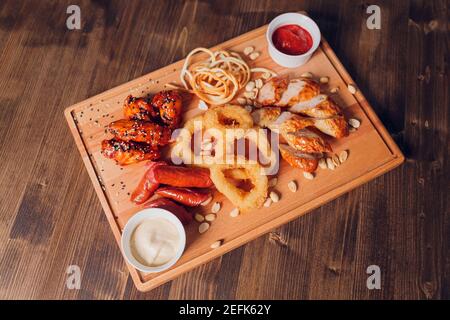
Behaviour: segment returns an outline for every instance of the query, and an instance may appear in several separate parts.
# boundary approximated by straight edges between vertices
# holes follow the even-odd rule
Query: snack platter
[[[272,204],[269,208],[263,207],[232,218],[229,213],[235,207],[219,192],[214,192],[214,202],[221,203],[221,208],[207,232],[200,234],[195,221],[186,226],[186,249],[178,262],[170,269],[157,273],[142,273],[127,263],[132,278],[137,288],[142,291],[148,291],[200,265],[208,262],[306,213],[398,166],[404,161],[404,157],[360,91],[353,94],[347,89],[349,84],[357,87],[326,41],[322,38],[320,46],[308,63],[295,69],[287,69],[279,66],[268,56],[265,35],[267,25],[254,30],[218,45],[210,50],[223,49],[240,53],[250,46],[262,54],[256,59],[247,61],[251,67],[263,66],[283,75],[297,77],[306,72],[311,72],[316,78],[324,76],[330,78],[325,88],[340,88],[333,98],[338,102],[347,118],[354,118],[360,120],[360,127],[344,139],[329,139],[333,149],[337,154],[342,150],[348,150],[349,155],[347,160],[335,170],[322,170],[318,169],[313,180],[305,179],[301,171],[288,165],[285,161],[281,161],[277,177],[278,181],[274,188],[281,197],[280,201]],[[101,155],[101,142],[108,137],[106,129],[109,123],[122,118],[124,100],[128,95],[143,96],[167,89],[166,84],[173,83],[180,84],[180,73],[184,59],[69,107],[64,112],[74,138],[115,237],[120,247],[122,231],[129,218],[142,209],[144,205],[136,205],[130,202],[130,194],[139,182],[146,169],[144,162],[122,167]],[[193,97],[183,104],[183,121],[202,113],[199,107],[199,98]],[[289,190],[288,183],[293,180],[297,183],[299,189],[295,193]],[[197,211],[207,213],[211,210],[211,205],[199,207]],[[218,241],[222,244],[217,247],[210,246]]]

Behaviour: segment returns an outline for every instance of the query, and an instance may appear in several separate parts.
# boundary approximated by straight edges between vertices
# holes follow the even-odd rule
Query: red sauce
[[[305,53],[309,51],[313,45],[313,41],[312,37],[309,32],[300,26],[293,24],[288,24],[280,27],[276,29],[272,36],[272,40],[274,45],[277,49],[283,53],[290,55],[300,55]]]

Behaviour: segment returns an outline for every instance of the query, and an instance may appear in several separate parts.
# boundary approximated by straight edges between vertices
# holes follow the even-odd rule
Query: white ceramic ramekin
[[[138,270],[147,273],[154,273],[163,271],[171,267],[179,260],[185,248],[186,240],[186,235],[184,227],[178,218],[173,214],[165,209],[157,208],[147,208],[137,213],[129,219],[123,231],[121,241],[122,250],[127,261]],[[153,267],[144,265],[142,264],[133,256],[130,245],[132,235],[137,226],[143,221],[152,218],[164,218],[174,225],[178,232],[180,237],[180,243],[176,255],[168,262],[162,265]]]
[[[268,50],[269,54],[274,61],[281,66],[291,68],[299,67],[307,62],[318,47],[321,40],[321,35],[320,30],[317,25],[312,19],[305,15],[297,13],[286,13],[278,16],[270,22],[266,34],[266,39],[268,43]],[[300,26],[309,32],[313,40],[313,45],[309,51],[300,55],[287,55],[277,49],[274,45],[272,39],[273,34],[276,29],[284,25],[288,25],[290,24],[295,24]]]

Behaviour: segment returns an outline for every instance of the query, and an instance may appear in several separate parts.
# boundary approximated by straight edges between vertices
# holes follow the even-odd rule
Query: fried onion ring
[[[240,128],[243,129],[248,129],[253,127],[253,119],[250,114],[246,109],[241,106],[228,104],[223,106],[217,106],[209,109],[204,115],[206,128],[230,129]]]
[[[261,174],[261,168],[259,164],[247,164],[245,159],[241,159],[243,163],[237,158],[234,164],[213,165],[210,169],[210,177],[219,192],[226,196],[231,202],[241,210],[245,211],[261,207],[267,198],[268,184],[268,180],[266,175]],[[237,180],[249,180],[253,186],[252,190],[246,191],[238,187],[231,181],[229,175],[231,171],[232,178],[247,178]],[[227,175],[227,170],[229,171]]]
[[[175,145],[173,145],[171,150],[172,162],[179,164],[183,163],[185,164],[208,168],[219,160],[222,160],[224,150],[226,150],[222,136],[222,132],[213,128],[206,128],[205,126],[204,115],[199,115],[189,120],[185,123],[184,127],[180,129]],[[202,154],[198,147],[201,145],[203,139],[215,140],[214,155]],[[194,150],[192,150],[192,144],[194,141]],[[197,139],[197,142],[192,140]]]

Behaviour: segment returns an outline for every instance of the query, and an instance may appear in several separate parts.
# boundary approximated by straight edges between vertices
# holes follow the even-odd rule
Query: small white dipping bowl
[[[186,235],[184,227],[178,218],[173,214],[165,209],[155,208],[147,208],[137,213],[129,219],[123,231],[121,239],[121,244],[124,255],[127,261],[138,270],[147,273],[154,273],[163,271],[174,265],[182,255],[185,248],[186,240]],[[133,233],[139,224],[148,219],[152,219],[153,218],[162,218],[173,224],[179,234],[180,241],[179,246],[175,255],[171,260],[164,264],[159,266],[148,266],[141,263],[133,256],[131,249],[131,238]]]
[[[291,68],[299,67],[307,62],[318,47],[321,40],[321,35],[320,30],[317,25],[312,19],[305,15],[297,13],[286,13],[278,16],[270,22],[266,34],[266,39],[268,43],[268,50],[269,54],[274,61],[281,66]],[[312,47],[306,53],[299,55],[288,55],[278,50],[273,43],[272,37],[275,30],[282,26],[292,24],[298,25],[310,33],[313,41]]]

